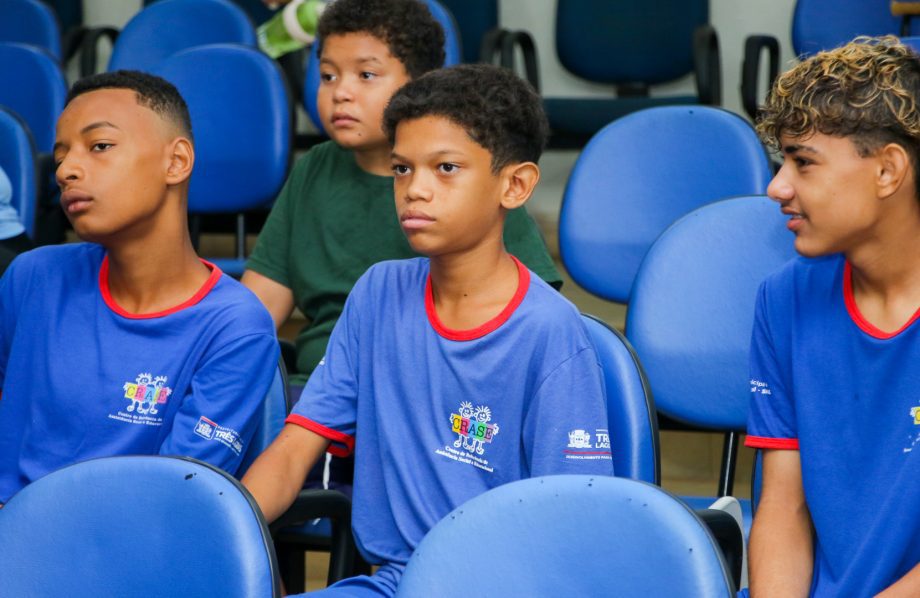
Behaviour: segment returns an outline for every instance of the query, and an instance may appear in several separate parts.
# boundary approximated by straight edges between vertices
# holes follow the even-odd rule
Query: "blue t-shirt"
[[[0,167],[0,240],[11,238],[22,234],[25,230],[21,222],[17,211],[12,205],[12,188],[11,183],[4,170]]]
[[[839,255],[817,260],[796,259],[764,282],[759,292],[751,352],[751,407],[746,445],[759,448],[800,450],[805,496],[816,532],[815,559],[812,587],[813,596],[870,596],[882,590],[920,563],[920,522],[913,510],[920,504],[920,321],[920,309],[901,331],[887,335],[862,318],[853,297],[849,265]]]
[[[62,466],[94,457],[131,454],[163,454],[195,457],[234,473],[257,424],[257,416],[276,369],[278,349],[271,318],[253,294],[211,265],[211,276],[195,296],[176,308],[158,314],[132,315],[119,308],[108,292],[107,259],[103,248],[92,243],[39,248],[18,256],[0,282],[0,504],[25,485]]]
[[[329,452],[346,455],[353,447],[356,455],[353,525],[360,550],[373,562],[404,564],[429,529],[455,507],[490,489],[509,482],[535,476],[566,473],[612,475],[603,380],[598,360],[576,308],[518,262],[519,284],[516,295],[500,315],[477,329],[460,331],[444,328],[435,314],[429,279],[429,260],[422,258],[377,263],[358,281],[333,332],[325,356],[312,375],[289,420],[334,441]]]

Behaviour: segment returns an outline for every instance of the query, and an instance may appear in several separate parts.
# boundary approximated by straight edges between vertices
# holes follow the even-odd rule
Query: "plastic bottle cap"
[[[298,7],[307,0],[293,0],[286,5],[282,11],[282,16],[285,27],[291,38],[304,44],[310,44],[314,42],[315,36],[305,31],[297,16]]]

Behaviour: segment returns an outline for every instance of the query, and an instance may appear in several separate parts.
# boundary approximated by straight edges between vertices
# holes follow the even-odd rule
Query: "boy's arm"
[[[257,272],[246,269],[241,280],[242,284],[255,294],[270,314],[277,330],[287,321],[294,309],[294,298],[291,289]]]
[[[270,523],[284,513],[294,501],[303,485],[310,470],[326,451],[329,440],[296,424],[286,424],[277,438],[254,462],[242,479],[242,483],[251,492],[266,519]]]
[[[917,564],[906,574],[896,582],[880,593],[876,595],[879,598],[908,598],[920,596],[920,564]]]
[[[763,461],[763,492],[753,524],[749,546],[751,579],[750,588],[752,598],[763,596],[808,596],[811,584],[813,567],[813,531],[811,519],[805,499],[802,482],[800,456],[798,450],[765,450]]]

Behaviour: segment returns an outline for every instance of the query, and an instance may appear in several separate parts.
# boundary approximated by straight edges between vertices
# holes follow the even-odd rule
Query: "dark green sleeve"
[[[558,290],[562,285],[562,279],[553,261],[548,252],[542,236],[534,220],[526,211],[524,207],[520,207],[507,213],[503,236],[506,249],[537,275]]]
[[[293,226],[294,212],[298,201],[304,201],[303,183],[305,179],[305,174],[309,154],[302,157],[292,170],[276,200],[257,240],[255,247],[246,264],[246,268],[263,275],[289,288],[293,288],[289,266],[290,258],[291,233]]]

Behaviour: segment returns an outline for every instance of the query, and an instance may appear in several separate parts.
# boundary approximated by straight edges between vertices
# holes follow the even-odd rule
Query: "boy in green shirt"
[[[332,140],[314,147],[296,163],[261,233],[242,280],[261,300],[280,327],[297,306],[309,321],[297,338],[297,371],[292,376],[292,386],[302,385],[324,354],[333,327],[356,280],[372,265],[380,261],[415,257],[400,228],[394,207],[390,147],[382,128],[382,113],[393,93],[405,83],[444,64],[444,33],[423,3],[416,0],[337,0],[323,13],[318,28],[321,75],[318,104],[323,124]],[[562,283],[533,220],[522,208],[509,212],[504,229],[505,247],[542,278],[558,288]]]

